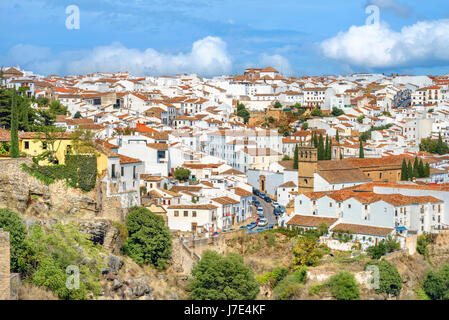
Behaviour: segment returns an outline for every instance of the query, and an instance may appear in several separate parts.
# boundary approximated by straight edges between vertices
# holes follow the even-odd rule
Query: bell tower
[[[317,149],[311,146],[298,146],[298,192],[301,193],[314,191],[314,174],[317,170]]]

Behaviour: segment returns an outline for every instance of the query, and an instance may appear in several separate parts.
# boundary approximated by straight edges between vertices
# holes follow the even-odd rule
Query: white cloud
[[[407,17],[411,15],[413,11],[411,7],[405,4],[399,3],[397,1],[393,0],[368,0],[367,3],[369,5],[374,5],[379,7],[380,9],[393,12],[396,15],[400,17]]]
[[[415,67],[433,65],[440,63],[449,63],[449,19],[431,21],[424,21],[408,26],[403,27],[400,32],[392,30],[387,24],[356,26],[351,26],[348,31],[339,33],[334,37],[326,40],[321,43],[321,50],[325,57],[344,62],[351,66],[355,66],[369,68],[377,68],[400,67],[410,66]]]
[[[169,54],[162,53],[150,48],[143,50],[128,48],[119,43],[114,43],[110,45],[96,47],[90,50],[74,52],[66,52],[56,55],[52,55],[50,49],[25,45],[18,45],[12,48],[6,57],[1,60],[10,64],[18,64],[44,74],[52,73],[73,74],[81,74],[98,71],[108,72],[127,71],[137,75],[148,74],[154,75],[184,73],[196,73],[206,76],[225,74],[231,72],[232,60],[227,51],[227,44],[221,38],[208,36],[193,43],[191,51],[187,53]]]
[[[258,63],[262,66],[271,66],[278,70],[282,74],[287,75],[291,75],[292,73],[292,67],[288,59],[278,54],[270,55],[266,54],[262,54],[260,58],[260,63]]]

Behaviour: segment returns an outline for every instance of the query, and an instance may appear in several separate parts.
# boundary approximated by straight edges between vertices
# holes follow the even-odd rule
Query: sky
[[[449,4],[447,0],[275,0],[126,0],[0,0],[0,66],[19,65],[23,69],[44,75],[54,74],[71,75],[99,72],[128,71],[136,75],[170,75],[180,73],[194,73],[208,77],[223,75],[242,74],[245,68],[273,66],[287,76],[350,74],[360,72],[391,73],[423,75],[428,74],[441,75],[449,73]],[[68,28],[76,22],[72,11],[66,11],[70,5],[79,9],[79,28]]]

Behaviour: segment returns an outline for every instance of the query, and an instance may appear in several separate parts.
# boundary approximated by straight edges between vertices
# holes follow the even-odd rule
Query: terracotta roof
[[[240,202],[238,201],[228,197],[218,197],[220,198],[215,198],[211,199],[211,200],[221,204],[224,205],[233,204],[237,204]]]
[[[230,190],[234,190],[234,193],[239,196],[241,197],[245,197],[252,196],[252,192],[250,192],[241,188],[237,187],[233,188],[230,188]]]
[[[328,227],[335,223],[338,219],[338,218],[319,217],[315,216],[295,215],[286,223],[289,225],[294,225],[310,227],[318,227],[322,222],[326,223]]]
[[[0,128],[0,141],[3,142],[9,142],[11,140],[10,135],[10,131],[9,131],[5,129]]]
[[[387,236],[395,229],[391,228],[378,227],[362,225],[355,224],[339,223],[330,230],[334,231],[347,232],[351,232],[357,234],[371,235],[378,236]]]
[[[123,155],[119,154],[120,160],[120,164],[126,164],[135,163],[139,163],[143,161],[133,158]]]
[[[147,147],[158,150],[168,150],[168,144],[164,143],[147,143]]]
[[[298,186],[292,181],[287,181],[289,182],[286,182],[280,185],[279,187],[286,188],[294,188]]]
[[[192,205],[172,205],[168,206],[168,209],[193,209],[206,210],[217,209],[218,207],[214,205],[210,204],[196,204]]]

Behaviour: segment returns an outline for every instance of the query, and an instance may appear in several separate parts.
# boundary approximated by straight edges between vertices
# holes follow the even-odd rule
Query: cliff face
[[[21,169],[22,162],[31,165],[31,159],[0,159],[0,207],[7,207],[20,213],[34,216],[61,215],[68,214],[72,215],[76,213],[80,215],[88,214],[92,215],[96,215],[98,211],[94,192],[84,194],[79,190],[67,187],[64,181],[57,181],[49,186],[47,186]]]

